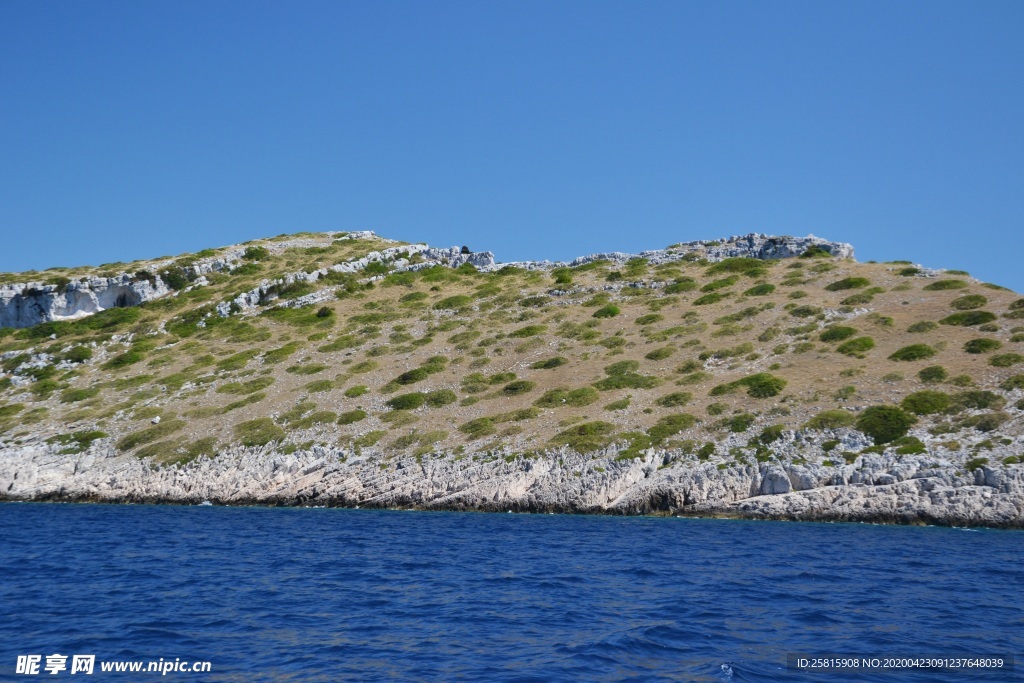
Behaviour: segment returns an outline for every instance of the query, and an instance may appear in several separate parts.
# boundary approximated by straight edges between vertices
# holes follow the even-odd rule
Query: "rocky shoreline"
[[[46,445],[0,448],[0,500],[132,503],[360,507],[466,511],[533,512],[628,515],[670,515],[784,520],[916,524],[1024,529],[1024,466],[981,467],[971,472],[926,456],[862,455],[855,464],[836,466],[776,462],[726,466],[677,460],[669,452],[650,452],[638,458],[617,461],[614,448],[594,457],[556,450],[532,458],[494,453],[424,458],[386,458],[375,452],[361,455],[341,449],[319,448],[284,455],[271,449],[232,448],[211,459],[204,458],[184,465],[159,467],[109,448],[95,447],[81,454],[63,455]]]

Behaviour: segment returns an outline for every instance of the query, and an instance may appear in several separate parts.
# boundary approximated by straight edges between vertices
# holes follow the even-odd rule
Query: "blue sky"
[[[903,259],[956,268],[1024,292],[1024,2],[530,2],[191,2],[5,0],[0,9],[0,271],[107,262],[179,253],[299,230],[368,229],[400,239],[494,250],[500,259],[565,258],[601,250],[635,251],[680,241],[751,232],[822,236],[855,244],[859,260]]]

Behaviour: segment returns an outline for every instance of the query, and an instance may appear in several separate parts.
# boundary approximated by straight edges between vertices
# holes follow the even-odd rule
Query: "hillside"
[[[410,466],[435,487],[443,470],[449,497],[458,478],[488,462],[495,473],[550,471],[609,494],[583,509],[609,509],[641,479],[678,476],[741,477],[723,503],[857,484],[892,486],[939,471],[953,490],[976,485],[1010,497],[995,524],[1021,524],[1020,458],[1024,452],[1024,298],[955,270],[933,271],[906,262],[857,263],[849,246],[817,240],[756,236],[677,245],[639,255],[600,254],[570,263],[499,264],[488,254],[399,243],[368,233],[299,233],[171,259],[0,276],[0,325],[0,339],[0,482],[11,498],[192,500],[197,494],[154,493],[169,481],[204,472],[245,472],[232,462],[245,457],[281,462],[327,461],[340,476],[375,477],[403,495],[327,495],[325,485],[276,497],[260,487],[235,498],[214,488],[201,495],[226,502],[303,502],[481,507],[465,500],[442,500],[407,480]],[[687,496],[648,500],[625,511],[686,511]],[[74,477],[91,468],[102,470],[105,483],[76,488]],[[132,471],[133,485],[117,488],[106,469]],[[507,507],[561,509],[559,505],[522,504]],[[511,486],[513,503],[528,494]],[[145,477],[164,482],[151,491]]]

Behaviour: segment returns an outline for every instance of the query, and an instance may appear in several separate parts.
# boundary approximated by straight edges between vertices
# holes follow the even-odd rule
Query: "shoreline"
[[[865,455],[855,465],[831,466],[789,462],[771,462],[722,468],[708,463],[669,461],[665,453],[652,452],[638,458],[619,460],[614,450],[593,457],[560,450],[537,458],[473,456],[461,459],[448,457],[418,460],[322,448],[283,454],[267,448],[248,449],[239,447],[182,465],[160,467],[110,449],[95,448],[81,454],[63,455],[46,446],[0,449],[0,501],[135,504],[302,507],[576,514],[619,516],[658,516],[961,527],[1024,530],[1024,466],[983,467],[970,472],[920,456]]]

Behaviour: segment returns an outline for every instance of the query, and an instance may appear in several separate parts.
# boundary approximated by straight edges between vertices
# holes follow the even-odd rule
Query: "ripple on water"
[[[62,651],[150,659],[186,656],[213,661],[216,681],[459,680],[522,681],[821,681],[821,677],[785,672],[786,653],[1011,653],[1024,651],[1022,634],[1024,551],[1020,533],[853,525],[541,515],[499,515],[352,510],[0,504],[0,601],[8,618],[0,620],[0,679],[18,653]],[[903,680],[961,681],[941,673]],[[976,673],[971,681],[1001,680]]]

